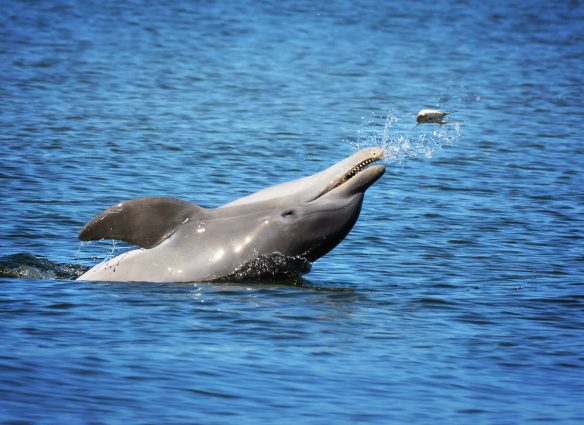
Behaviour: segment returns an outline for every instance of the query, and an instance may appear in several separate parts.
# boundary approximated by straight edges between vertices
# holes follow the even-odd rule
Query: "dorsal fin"
[[[81,241],[108,239],[120,240],[146,248],[151,248],[157,245],[170,236],[178,225],[201,213],[203,209],[193,204],[183,201],[170,198],[158,197],[149,197],[125,201],[111,207],[101,213],[84,226],[79,235]]]

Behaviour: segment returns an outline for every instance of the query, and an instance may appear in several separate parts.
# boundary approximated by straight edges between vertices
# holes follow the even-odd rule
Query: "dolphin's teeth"
[[[339,181],[335,187],[337,187],[341,185],[355,176],[372,163],[377,161],[382,158],[369,158],[358,164],[348,171],[346,175]]]

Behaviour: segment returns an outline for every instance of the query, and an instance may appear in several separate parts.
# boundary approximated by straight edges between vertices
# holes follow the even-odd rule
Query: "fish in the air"
[[[444,121],[444,117],[445,117],[453,112],[445,112],[440,110],[432,109],[422,109],[417,115],[416,119],[417,125],[422,124],[434,124],[432,123],[443,125],[448,123],[448,121]]]

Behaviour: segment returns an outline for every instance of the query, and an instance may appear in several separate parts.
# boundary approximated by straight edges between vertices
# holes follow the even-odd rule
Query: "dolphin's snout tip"
[[[385,156],[385,152],[382,148],[378,147],[372,147],[369,152],[371,159],[378,160],[380,160],[384,158]]]

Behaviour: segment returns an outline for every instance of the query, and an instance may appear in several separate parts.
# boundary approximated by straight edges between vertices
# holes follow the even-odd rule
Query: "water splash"
[[[80,241],[72,261],[85,263],[92,266],[103,261],[109,260],[123,253],[137,248],[137,247],[125,242],[116,240],[102,239],[103,240],[91,241]]]
[[[357,137],[348,140],[356,150],[371,146],[381,147],[385,152],[385,163],[402,164],[408,159],[414,159],[421,156],[427,158],[431,158],[435,152],[453,144],[462,138],[462,129],[461,122],[452,118],[447,125],[425,124],[416,126],[415,115],[401,113],[391,108],[386,115],[374,113],[359,132]]]

